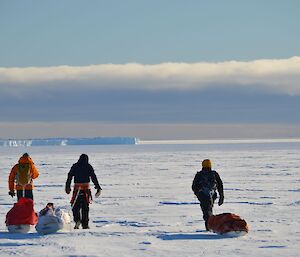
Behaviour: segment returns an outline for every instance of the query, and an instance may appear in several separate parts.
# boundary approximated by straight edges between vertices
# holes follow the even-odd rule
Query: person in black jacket
[[[213,208],[214,202],[217,197],[216,189],[219,194],[219,199],[218,204],[219,206],[223,204],[224,200],[223,184],[221,179],[219,175],[216,171],[212,170],[212,165],[210,159],[205,159],[202,163],[202,170],[196,173],[193,181],[192,188],[193,192],[197,197],[200,202],[200,206],[202,210],[205,223],[206,230],[208,230],[208,222],[209,216],[213,215]]]
[[[79,229],[81,223],[83,229],[89,229],[89,204],[92,197],[89,183],[91,179],[94,184],[96,191],[95,197],[99,197],[101,193],[101,188],[99,184],[98,180],[93,168],[88,161],[88,157],[86,154],[82,154],[79,159],[77,163],[73,164],[68,174],[68,175],[65,187],[65,191],[68,195],[71,191],[71,181],[74,176],[74,187],[73,194],[71,202],[74,221],[75,225],[74,229]]]

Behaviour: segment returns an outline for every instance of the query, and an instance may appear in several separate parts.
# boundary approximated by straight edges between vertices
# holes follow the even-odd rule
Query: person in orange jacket
[[[15,188],[17,192],[17,196],[18,200],[22,197],[29,198],[33,200],[33,179],[37,178],[39,175],[39,173],[28,153],[24,153],[20,159],[19,158],[18,164],[14,165],[10,173],[8,181],[9,187],[9,192],[8,194],[12,197],[14,197],[16,193],[15,192]]]

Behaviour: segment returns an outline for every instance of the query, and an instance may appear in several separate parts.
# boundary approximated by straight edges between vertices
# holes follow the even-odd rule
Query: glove
[[[97,199],[101,194],[102,189],[101,191],[101,189],[97,189],[97,193],[96,191],[95,196]]]
[[[71,188],[67,187],[66,186],[65,191],[67,194],[70,194],[71,190]]]
[[[219,198],[218,204],[220,207],[223,203],[224,201],[224,197],[222,194]]]
[[[16,196],[15,195],[15,191],[9,191],[8,194],[12,197]]]

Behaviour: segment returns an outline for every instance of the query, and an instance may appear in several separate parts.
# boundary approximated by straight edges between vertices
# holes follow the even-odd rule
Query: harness
[[[71,202],[70,200],[72,210],[80,194],[81,195],[85,195],[87,201],[89,204],[92,200],[92,197],[90,189],[90,183],[75,183],[72,197]]]

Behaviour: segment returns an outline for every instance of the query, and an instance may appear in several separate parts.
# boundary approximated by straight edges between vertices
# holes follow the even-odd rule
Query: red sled
[[[208,228],[209,230],[219,234],[245,235],[249,230],[246,221],[239,216],[235,214],[231,213],[222,213],[224,214],[214,215],[210,216],[208,220]]]
[[[29,231],[30,225],[34,225],[38,222],[38,217],[34,210],[33,205],[34,207],[33,201],[32,199],[24,198],[20,198],[17,203],[15,203],[11,210],[7,213],[5,222],[7,227],[10,232],[15,232],[20,233],[29,232],[27,231],[27,227]]]

